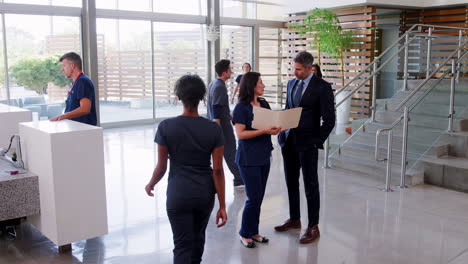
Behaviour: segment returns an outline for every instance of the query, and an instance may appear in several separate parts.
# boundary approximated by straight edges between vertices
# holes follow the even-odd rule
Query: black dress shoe
[[[286,231],[290,229],[296,229],[301,228],[301,224],[300,220],[294,220],[288,219],[281,225],[275,227],[275,230],[281,232]]]
[[[317,224],[312,227],[309,227],[304,234],[300,239],[300,243],[303,244],[305,244],[313,242],[317,240],[320,236],[320,232]]]

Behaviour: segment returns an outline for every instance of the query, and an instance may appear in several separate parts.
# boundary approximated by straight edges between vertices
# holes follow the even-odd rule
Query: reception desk
[[[23,173],[14,175],[10,175],[9,170],[18,170],[11,164],[4,160],[0,160],[0,221],[8,220],[23,217],[39,214],[40,213],[38,177],[30,172]]]
[[[26,169],[38,176],[40,196],[40,214],[29,218],[30,222],[41,232],[58,246],[67,246],[77,241],[104,235],[108,233],[105,181],[103,143],[102,128],[88,125],[68,120],[53,122],[47,120],[22,123],[18,126],[21,139],[24,160]]]
[[[18,124],[22,122],[27,122],[32,120],[32,113],[28,110],[4,104],[0,104],[0,148],[4,148],[4,149],[8,148],[11,136],[18,133]]]

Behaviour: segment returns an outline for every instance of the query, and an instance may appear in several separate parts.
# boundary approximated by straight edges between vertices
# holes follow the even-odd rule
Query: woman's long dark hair
[[[317,64],[313,64],[312,67],[316,67],[317,69],[318,75],[317,73],[318,77],[322,78],[322,74],[320,66]]]
[[[249,104],[254,98],[254,90],[261,75],[260,73],[256,72],[249,72],[244,75],[243,75],[242,79],[240,83],[239,94],[239,101],[240,103]]]

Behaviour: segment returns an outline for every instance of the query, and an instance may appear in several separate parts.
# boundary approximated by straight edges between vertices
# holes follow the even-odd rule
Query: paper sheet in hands
[[[298,126],[302,110],[302,107],[298,107],[296,108],[278,111],[268,109],[254,106],[253,109],[254,119],[252,123],[252,128],[256,129],[260,129],[272,126],[280,126],[284,130],[294,128]]]

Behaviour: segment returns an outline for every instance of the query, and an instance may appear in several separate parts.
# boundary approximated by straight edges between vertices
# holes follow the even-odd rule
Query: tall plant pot
[[[351,97],[349,97],[346,101],[339,105],[336,110],[336,116],[337,114],[335,133],[338,134],[342,134],[346,133],[345,129],[350,123],[350,115],[351,101]],[[337,95],[335,99],[337,103],[340,102],[349,95],[352,93],[349,91],[342,91]]]

